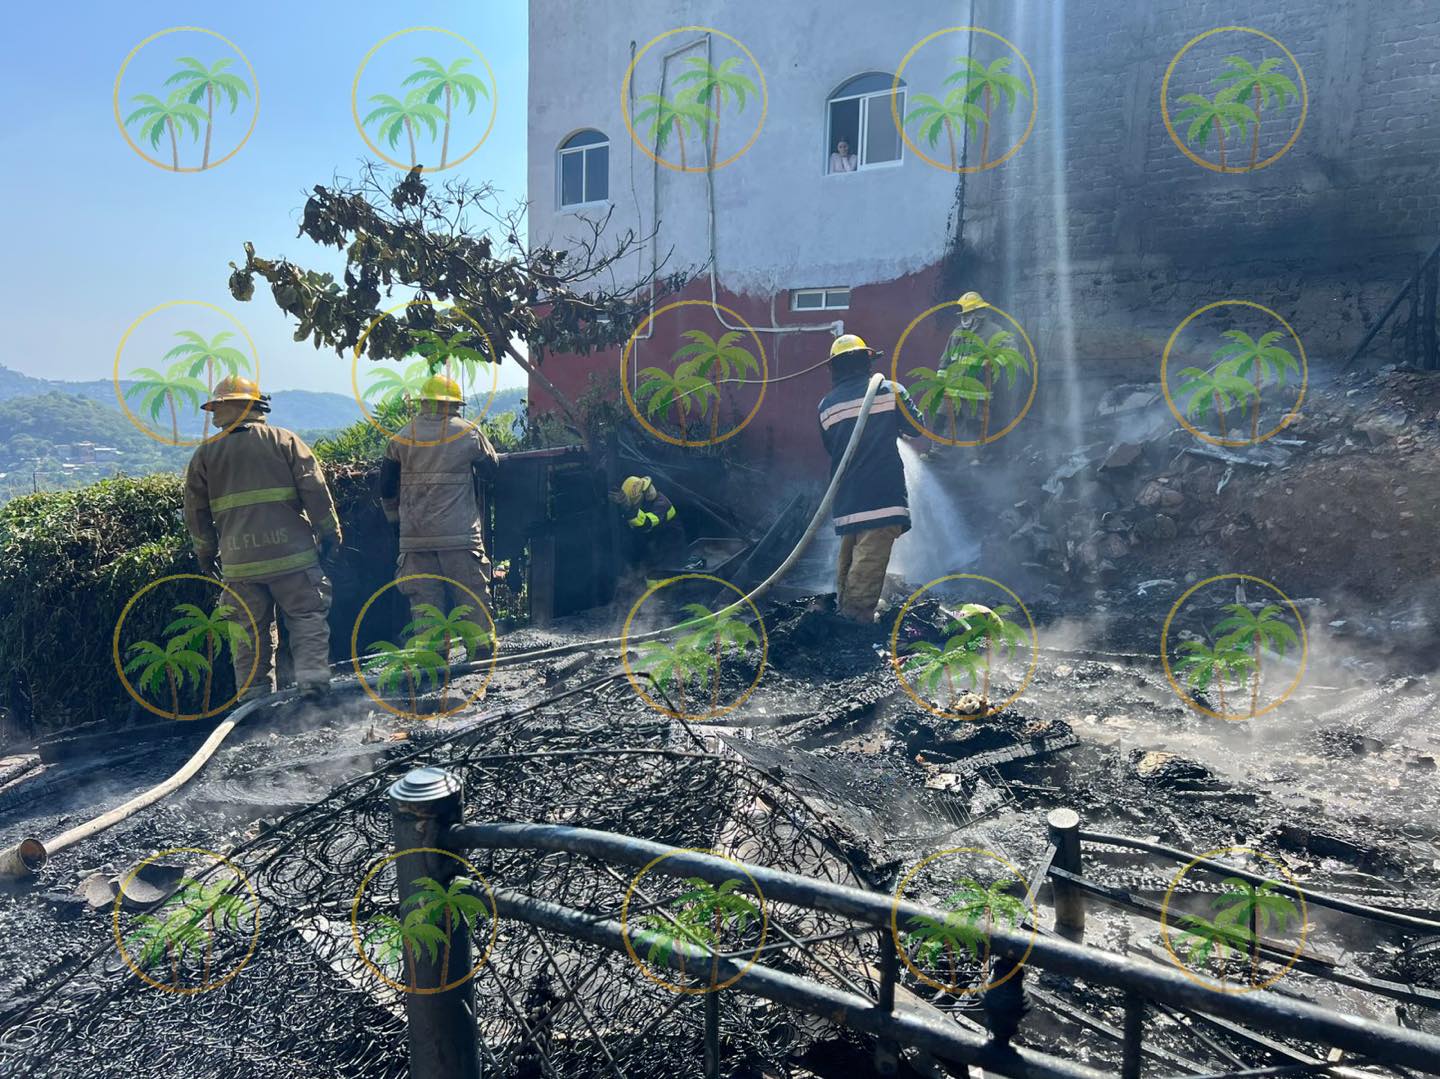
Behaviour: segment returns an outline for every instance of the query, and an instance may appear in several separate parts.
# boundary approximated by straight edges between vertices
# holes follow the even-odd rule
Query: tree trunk
[[[990,134],[992,101],[990,88],[987,84],[984,91],[984,109],[985,125],[982,137],[981,160],[980,164],[982,168],[988,163],[988,149]]]
[[[1218,393],[1213,393],[1212,398],[1216,411],[1218,426],[1219,424],[1221,440],[1228,439],[1228,430],[1225,418],[1224,410]]]
[[[171,416],[172,420],[172,441],[177,445],[179,441],[178,436],[178,417],[173,393],[167,391],[166,398]]]
[[[448,155],[448,138],[450,133],[451,117],[452,93],[449,83],[447,82],[444,89],[445,101],[445,112],[444,131],[442,141],[442,150],[440,164],[441,169],[446,167]]]
[[[214,357],[207,357],[206,364],[207,386],[207,399],[213,395],[214,383]],[[207,411],[202,428],[202,440],[213,423],[214,418],[212,413]]]
[[[952,675],[947,666],[943,670],[949,695],[947,707],[953,707],[957,700],[958,696]]]
[[[207,98],[207,110],[206,131],[201,170],[208,168],[211,146],[213,122],[213,107],[214,93],[213,84],[207,82],[206,94]]]
[[[1225,171],[1226,165],[1224,131],[1223,127],[1217,118],[1215,126],[1217,137],[1219,152],[1219,167],[1221,171]]]
[[[447,905],[445,913],[445,930],[446,938],[442,958],[442,967],[438,989],[443,989],[449,984],[448,971],[448,965],[451,953],[451,935],[453,930],[452,913]]]
[[[214,649],[215,639],[213,634],[207,632],[206,638],[207,650],[207,667],[202,700],[202,715],[209,710],[213,678]]]
[[[1252,151],[1250,165],[1251,170],[1255,170],[1258,160],[1258,140],[1260,121],[1260,115],[1262,107],[1261,100],[1261,88],[1258,82],[1254,86],[1256,122],[1253,129],[1252,140]]]
[[[413,126],[410,119],[406,117],[403,122],[406,130],[410,153],[410,162],[412,169],[416,164],[416,151]]]
[[[1257,910],[1253,894],[1249,914],[1249,925],[1251,941],[1251,980],[1252,986],[1259,983],[1259,962],[1260,956],[1259,937],[1257,925]]]
[[[685,171],[687,167],[684,140],[684,133],[678,117],[671,123],[676,133],[678,150],[680,155],[680,165],[681,171]]]
[[[1259,435],[1258,431],[1260,418],[1261,392],[1261,387],[1263,380],[1263,374],[1258,357],[1255,364],[1255,374],[1254,383],[1256,391],[1256,397],[1252,405],[1252,443],[1259,443]]]
[[[721,673],[721,655],[720,640],[717,635],[715,642],[715,674],[712,688],[711,703],[711,711],[712,717],[718,710],[718,703]]]
[[[949,144],[952,171],[958,171],[958,162],[957,149],[954,130],[953,126],[949,120],[945,120],[944,125]]]
[[[985,442],[988,437],[988,426],[992,393],[993,371],[988,361],[985,365],[985,387],[986,395],[982,405],[981,442]]]
[[[951,438],[952,441],[958,441],[958,419],[955,401],[947,395],[946,402],[949,411]]]
[[[177,172],[179,171],[178,158],[178,146],[174,123],[172,119],[166,118],[166,126],[169,133],[172,147],[172,170]]]
[[[724,93],[717,88],[715,96],[715,116],[712,134],[710,161],[710,169],[714,169],[718,161],[718,142],[720,126],[720,111]]]
[[[408,960],[407,966],[409,977],[409,986],[412,991],[418,989],[417,972],[418,958],[415,951],[408,942],[402,941],[402,953]]]
[[[180,714],[178,702],[178,688],[173,671],[167,669],[167,679],[171,693],[172,699],[172,718],[179,719]]]
[[[1261,674],[1261,661],[1260,657],[1261,645],[1260,631],[1256,630],[1253,646],[1254,670],[1252,676],[1250,711],[1251,719],[1255,716],[1258,704],[1258,696]]]

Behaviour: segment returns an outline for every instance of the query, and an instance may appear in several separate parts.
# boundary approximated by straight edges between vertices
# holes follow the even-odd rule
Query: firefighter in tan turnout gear
[[[380,494],[387,519],[399,525],[398,589],[408,598],[413,616],[419,604],[430,604],[447,612],[459,604],[473,606],[474,600],[462,590],[434,578],[404,580],[412,574],[434,574],[464,586],[489,605],[490,565],[483,544],[483,500],[478,484],[493,477],[499,465],[495,449],[478,425],[461,418],[464,399],[458,382],[437,374],[423,383],[420,413],[389,441],[382,464]]]
[[[253,647],[249,640],[250,620],[242,609],[231,616],[246,632],[231,648],[237,688],[245,683],[255,663],[255,676],[242,699],[264,696],[275,688],[276,611],[285,619],[297,684],[308,699],[322,697],[330,685],[328,614],[332,591],[319,563],[339,547],[341,532],[335,506],[320,467],[309,447],[296,434],[265,422],[270,403],[252,380],[227,376],[216,385],[211,399],[202,405],[223,433],[197,448],[187,468],[184,503],[186,521],[201,570],[224,581],[247,606],[260,636]],[[235,606],[228,594],[220,602]]]

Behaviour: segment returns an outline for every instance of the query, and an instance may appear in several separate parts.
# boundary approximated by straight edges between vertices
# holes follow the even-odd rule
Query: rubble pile
[[[1417,594],[1436,600],[1432,509],[1440,500],[1440,376],[1390,367],[1371,377],[1355,374],[1326,385],[1310,385],[1296,419],[1276,436],[1254,446],[1230,447],[1208,444],[1174,423],[1156,386],[1121,385],[1101,400],[1096,424],[1126,432],[1120,439],[1092,441],[1057,465],[1043,447],[1030,445],[1011,467],[1033,481],[1007,488],[1031,492],[995,514],[999,527],[986,541],[981,560],[988,566],[1006,566],[1044,582],[1041,590],[1058,599],[1062,585],[1083,582],[1098,587],[1170,580],[1190,583],[1209,572],[1237,569],[1284,579],[1291,594],[1333,596],[1341,580],[1350,600],[1407,607]]]

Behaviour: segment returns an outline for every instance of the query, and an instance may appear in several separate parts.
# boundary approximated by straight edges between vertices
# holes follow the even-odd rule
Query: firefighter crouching
[[[467,593],[435,578],[403,579],[414,574],[434,574],[465,586],[488,606],[491,566],[483,546],[483,500],[479,485],[496,475],[498,454],[480,427],[461,418],[464,399],[458,382],[439,374],[428,379],[421,389],[421,412],[389,441],[382,463],[380,493],[386,518],[399,526],[398,588],[409,600],[413,619],[420,604],[430,604],[448,613],[454,606],[475,604]]]
[[[671,568],[683,557],[685,542],[683,527],[677,518],[676,508],[648,476],[631,476],[625,479],[618,490],[611,492],[610,499],[621,507],[620,512],[627,530],[630,564],[642,569]]]
[[[275,689],[276,612],[285,619],[296,680],[306,699],[322,698],[330,686],[328,615],[332,589],[319,564],[340,547],[341,530],[333,501],[320,467],[309,447],[294,433],[268,424],[269,400],[249,378],[229,377],[220,380],[203,409],[212,413],[221,434],[197,448],[187,467],[184,500],[185,519],[201,571],[223,580],[249,610],[238,609],[229,617],[244,629],[231,644],[237,689],[244,685],[254,665],[256,675],[241,700],[267,695]],[[258,631],[258,641],[249,642],[251,616]],[[233,597],[225,595],[220,602],[234,607]]]

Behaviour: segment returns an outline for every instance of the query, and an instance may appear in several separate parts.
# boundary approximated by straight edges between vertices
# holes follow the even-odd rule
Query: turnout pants
[[[455,607],[462,605],[474,606],[476,596],[489,610],[491,565],[482,548],[430,551],[402,551],[397,562],[397,587],[408,600],[413,619],[420,604],[431,604],[447,614]],[[484,626],[485,618],[476,611],[470,619]],[[409,575],[430,574],[434,577],[405,580]],[[443,577],[449,580],[439,580],[435,577]]]
[[[331,603],[331,585],[320,568],[316,566],[269,580],[226,580],[227,586],[244,601],[259,633],[259,641],[251,642],[251,623],[244,610],[237,610],[229,617],[243,629],[245,635],[232,642],[231,651],[237,688],[245,685],[255,662],[255,675],[240,700],[246,700],[275,691],[275,652],[277,645],[276,612],[285,620],[296,679],[300,688],[328,685],[330,680],[328,615]],[[220,600],[233,606],[232,597],[227,594]]]
[[[897,524],[842,535],[837,570],[837,610],[844,617],[867,624],[874,622],[893,544],[902,533],[902,527]]]

